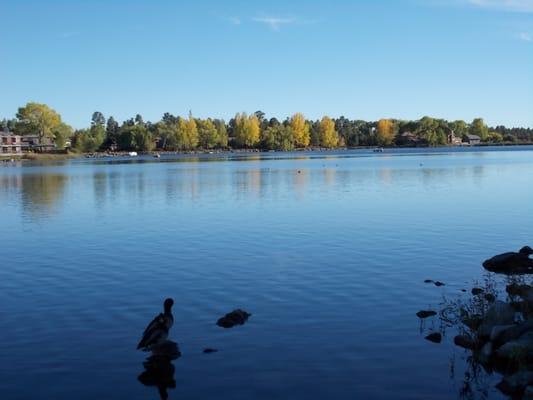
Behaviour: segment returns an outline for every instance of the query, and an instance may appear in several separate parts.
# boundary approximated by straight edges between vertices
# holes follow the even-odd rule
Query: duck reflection
[[[143,364],[145,370],[138,376],[138,380],[145,386],[153,386],[157,387],[161,399],[164,400],[168,399],[168,389],[174,389],[176,386],[176,382],[174,378],[175,368],[172,361],[180,356],[178,355],[171,356],[165,355],[151,355]]]

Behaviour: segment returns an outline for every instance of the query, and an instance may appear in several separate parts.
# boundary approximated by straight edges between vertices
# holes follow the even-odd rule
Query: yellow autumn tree
[[[394,141],[395,133],[395,129],[394,122],[389,119],[380,119],[377,124],[377,141],[379,145],[390,145]]]
[[[237,146],[253,147],[259,142],[260,138],[260,126],[259,121],[256,115],[251,115],[249,116],[245,113],[237,113],[234,120],[234,135]]]
[[[188,117],[190,118],[186,119],[179,117],[178,120],[178,135],[177,140],[178,148],[185,149],[193,149],[197,147],[199,139],[198,131],[196,122],[193,117],[191,112]]]
[[[290,121],[290,126],[292,130],[293,134],[294,140],[296,147],[307,147],[310,142],[310,126],[306,121],[304,115],[300,113],[295,113],[292,117]]]
[[[335,148],[338,144],[338,135],[336,131],[334,122],[330,117],[324,116],[320,122],[319,130],[319,134],[320,142],[321,146],[328,148]]]

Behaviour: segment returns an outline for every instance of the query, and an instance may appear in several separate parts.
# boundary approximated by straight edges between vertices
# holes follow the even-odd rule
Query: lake
[[[183,356],[172,362],[175,387],[168,390],[169,399],[429,399],[459,398],[467,353],[453,345],[451,332],[440,345],[424,340],[422,329],[437,323],[428,319],[423,328],[415,312],[437,306],[444,296],[457,296],[483,278],[481,262],[495,254],[533,244],[533,146],[522,147],[400,150],[281,153],[120,158],[41,163],[0,163],[0,398],[5,399],[159,399],[158,389],[138,381],[147,354],[134,350],[147,323],[161,310],[164,298],[173,297],[175,322],[169,337],[178,342]],[[218,318],[237,307],[253,313],[245,325],[226,330],[215,325]],[[505,398],[493,387],[498,376],[487,376],[489,399]],[[441,288],[422,282],[427,278],[446,282]],[[206,347],[219,349],[217,353],[203,354]]]

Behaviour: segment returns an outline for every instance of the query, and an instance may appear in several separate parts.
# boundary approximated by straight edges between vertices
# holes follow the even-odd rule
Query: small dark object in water
[[[476,296],[481,294],[485,291],[481,288],[474,287],[471,291],[472,294]]]
[[[296,172],[299,174],[302,172],[299,170]]]
[[[433,316],[435,316],[437,313],[435,311],[431,310],[422,310],[416,313],[417,317],[418,317],[422,319],[427,318]]]
[[[251,314],[245,311],[240,309],[236,309],[218,320],[217,325],[224,328],[229,328],[233,327],[237,325],[243,325],[247,321]]]
[[[213,353],[218,351],[217,349],[211,348],[205,348],[203,351],[203,353],[208,354]]]
[[[424,283],[434,283],[434,281],[430,279],[426,279],[425,281],[424,279]]]
[[[440,343],[442,339],[442,337],[441,333],[437,332],[433,332],[425,337],[425,339],[434,343]]]
[[[465,289],[461,289],[462,292],[467,292],[467,290]]]
[[[533,273],[533,260],[529,258],[533,251],[529,246],[525,246],[520,249],[518,253],[512,252],[503,253],[495,256],[483,262],[483,267],[489,271],[492,272],[508,274],[519,273]]]
[[[435,281],[434,283],[436,287],[437,286],[438,287],[446,285],[444,283],[439,281]]]

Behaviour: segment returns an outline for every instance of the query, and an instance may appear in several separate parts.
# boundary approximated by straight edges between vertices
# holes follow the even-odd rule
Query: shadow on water
[[[143,361],[144,370],[138,377],[139,382],[146,386],[153,387],[157,387],[161,399],[164,400],[169,399],[168,390],[176,388],[176,382],[174,378],[175,368],[172,362],[172,360],[178,357],[158,356],[150,356],[144,363]]]

